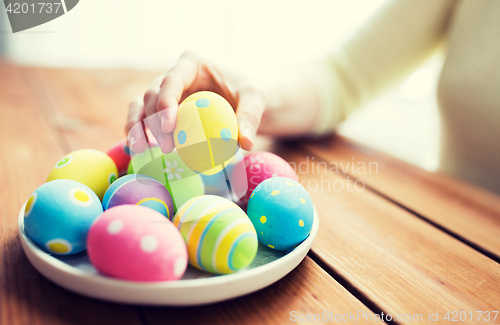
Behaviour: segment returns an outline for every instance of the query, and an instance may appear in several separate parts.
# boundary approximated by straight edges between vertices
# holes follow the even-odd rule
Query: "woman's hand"
[[[176,124],[177,111],[179,103],[192,94],[199,91],[212,91],[222,96],[235,108],[239,129],[238,140],[243,150],[251,150],[253,146],[253,141],[260,123],[265,107],[264,95],[259,89],[246,83],[240,78],[221,73],[205,60],[190,52],[185,52],[172,69],[155,80],[143,96],[139,96],[130,104],[126,131],[130,148],[135,152],[143,152],[147,147],[147,141],[143,127],[149,128],[164,153],[170,153],[174,148],[173,132]]]

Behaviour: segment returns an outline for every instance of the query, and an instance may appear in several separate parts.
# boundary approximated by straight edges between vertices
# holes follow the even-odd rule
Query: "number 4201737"
[[[30,4],[26,3],[9,3],[5,10],[9,13],[49,13],[47,14],[53,13],[57,13],[61,6],[61,2],[56,3],[52,3],[38,3],[37,4],[33,3]]]
[[[459,311],[448,311],[444,317],[445,320],[450,321],[459,321],[463,322],[467,320],[474,321],[474,320],[481,321],[495,321],[500,311],[476,311],[474,314],[472,311],[468,312],[463,311],[457,312]]]

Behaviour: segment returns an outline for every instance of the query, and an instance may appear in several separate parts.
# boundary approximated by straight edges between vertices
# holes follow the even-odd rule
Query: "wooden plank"
[[[31,265],[25,256],[18,237],[17,222],[20,209],[33,190],[45,182],[48,173],[63,153],[56,134],[48,127],[44,117],[39,112],[36,101],[32,97],[18,68],[1,62],[0,67],[0,144],[0,158],[2,167],[0,173],[0,243],[0,324],[109,324],[116,321],[125,324],[143,324],[136,308],[129,306],[106,303],[86,298],[72,293],[53,284],[41,276]]]
[[[125,88],[127,93],[139,94],[139,89],[146,89],[145,85],[138,86],[137,82],[130,83],[127,88],[122,86],[122,80],[131,80],[126,78],[107,78],[105,82],[99,82],[100,78],[95,76],[104,76],[104,74],[93,71],[88,73],[82,70],[51,69],[45,68],[27,68],[22,70],[29,82],[30,88],[39,101],[44,113],[50,117],[49,124],[62,135],[67,142],[67,152],[85,148],[91,148],[103,151],[107,151],[114,142],[125,137],[124,127],[126,120],[128,108],[128,102],[132,97],[126,100],[122,92]],[[123,75],[125,74],[111,71],[109,75]],[[110,91],[110,83],[115,87]],[[153,73],[144,73],[149,77]],[[115,80],[115,84],[110,82]]]
[[[172,324],[282,324],[300,320],[330,321],[339,320],[343,317],[348,320],[349,313],[356,315],[358,311],[364,315],[374,314],[336,282],[310,258],[306,257],[298,267],[284,278],[273,285],[257,292],[240,298],[216,304],[191,308],[143,308],[145,318],[150,325],[170,323]],[[364,318],[360,318],[358,323],[368,323]]]
[[[189,321],[232,323],[268,322],[280,324],[290,319],[290,312],[296,311],[297,315],[311,313],[320,314],[325,311],[335,314],[342,314],[359,311],[365,313],[370,313],[369,309],[360,302],[308,257],[299,267],[284,279],[272,286],[251,295],[234,300],[204,307],[186,308],[140,308],[149,323],[182,323]],[[123,119],[129,99],[136,95],[139,88],[145,90],[151,79],[151,73],[139,74],[131,71],[87,72],[76,70],[62,70],[40,69],[34,72],[29,70],[31,80],[38,80],[46,85],[45,89],[37,94],[50,98],[46,103],[46,111],[60,117],[80,120],[81,128],[73,130],[61,129],[61,133],[67,140],[71,150],[87,147],[104,150],[114,141],[123,135]],[[123,90],[122,84],[124,80],[134,80],[136,86],[129,86]],[[122,75],[122,78],[113,78],[114,74]],[[142,80],[143,84],[139,85],[137,80]],[[101,114],[105,108],[106,112]]]
[[[353,142],[341,137],[335,137],[319,143],[305,145],[317,158],[329,162],[341,164],[345,167],[350,163],[344,174],[363,181],[366,185],[400,204],[433,223],[442,227],[452,234],[500,262],[500,197],[492,193],[475,186],[439,173],[431,173],[417,167]],[[357,167],[372,164],[372,173]]]
[[[321,262],[331,268],[331,272],[344,280],[382,310],[395,317],[399,314],[422,315],[422,320],[412,319],[400,323],[416,324],[428,321],[428,312],[439,313],[441,322],[446,322],[443,318],[447,311],[458,311],[497,310],[500,305],[500,284],[498,280],[500,265],[489,258],[405,210],[369,190],[354,189],[354,184],[345,178],[318,164],[298,148],[291,148],[276,152],[298,167],[300,181],[309,191],[320,216],[320,227],[318,235],[313,245],[313,255]],[[484,321],[470,321],[470,323],[492,323]]]

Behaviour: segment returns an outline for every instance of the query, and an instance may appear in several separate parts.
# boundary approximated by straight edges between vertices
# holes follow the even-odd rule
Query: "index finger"
[[[183,54],[174,67],[166,74],[160,87],[156,109],[159,115],[161,122],[161,126],[164,133],[172,133],[175,127],[178,104],[182,96],[183,92],[191,86],[197,77],[199,66],[199,61],[194,58],[191,54]]]
[[[126,126],[126,131],[128,142],[129,147],[133,152],[138,153],[143,152],[147,147],[147,139],[143,129],[142,122],[144,118],[144,104],[142,96],[137,96],[130,104],[128,118]]]

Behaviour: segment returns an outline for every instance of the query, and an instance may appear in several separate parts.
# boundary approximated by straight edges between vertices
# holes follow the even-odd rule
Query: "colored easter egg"
[[[256,232],[245,212],[234,203],[221,197],[210,195],[204,195],[190,200],[181,207],[174,217],[173,223],[180,231],[187,245],[190,264],[199,269],[214,273],[225,274],[235,272],[249,265],[256,256],[258,244]]]
[[[159,147],[153,147],[146,150],[140,153],[133,155],[131,160],[128,166],[127,173],[130,174],[140,174],[149,176],[159,181],[165,185],[168,183],[165,179],[164,170],[166,167],[164,160],[164,155]]]
[[[85,250],[87,233],[92,223],[103,211],[100,200],[90,188],[76,181],[63,179],[47,182],[36,189],[27,201],[24,216],[24,225],[26,233],[40,248],[52,254],[65,255],[75,254]]]
[[[180,157],[192,170],[209,175],[215,174],[223,169],[229,162],[238,149],[238,127],[235,113],[230,104],[221,96],[212,92],[202,91],[193,94],[186,98],[181,104],[178,109],[176,126],[174,130],[174,142]]]
[[[160,182],[151,177],[138,174],[131,174],[120,178],[110,185],[104,196],[102,203],[104,211],[118,205],[128,204],[145,206],[153,209],[169,218],[173,217],[174,211],[173,201],[169,192]]]
[[[219,196],[235,201],[239,199],[239,197],[235,198],[233,193],[231,193],[230,188],[231,185],[228,186],[228,182],[236,164],[244,158],[240,150],[237,154],[235,154],[226,167],[222,170],[217,173],[210,175],[200,174],[203,180],[205,188],[205,193],[211,195],[215,195]]]
[[[101,201],[105,192],[111,183],[117,179],[118,171],[116,166],[112,159],[105,153],[91,149],[84,149],[75,151],[65,156],[57,162],[47,178],[47,182],[58,179],[69,179],[74,180],[86,185],[94,191]]]
[[[247,213],[257,232],[259,241],[263,244],[273,249],[283,251],[290,250],[307,238],[312,228],[314,213],[313,205],[307,190],[297,182],[288,178],[282,177],[278,177],[265,180],[258,185],[252,193],[248,205]]]
[[[253,190],[264,180],[274,177],[286,177],[296,181],[299,180],[293,168],[285,160],[273,153],[269,152],[256,152],[247,156],[235,167],[231,177],[234,190],[238,195],[242,197],[239,203],[246,205]]]
[[[166,281],[180,279],[186,270],[187,264],[187,255],[185,243],[176,227],[160,213],[142,206],[134,205],[118,205],[103,212],[92,225],[88,233],[87,250],[90,261],[99,272],[113,277],[135,281]]]
[[[131,156],[131,151],[127,145],[127,141],[125,138],[114,143],[107,153],[107,154],[114,162],[117,167],[119,175],[123,175],[127,173],[127,169],[130,162]]]
[[[174,210],[177,211],[177,209],[190,199],[205,193],[204,186],[201,176],[190,169],[184,163],[176,151],[164,155],[159,147],[155,147],[147,150],[142,153],[135,155],[132,159],[128,170],[129,174],[135,173],[149,176],[157,180],[165,186],[170,193],[174,203]]]

